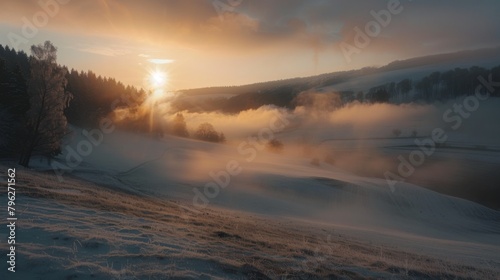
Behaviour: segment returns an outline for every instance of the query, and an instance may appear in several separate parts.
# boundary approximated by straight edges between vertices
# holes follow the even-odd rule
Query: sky
[[[120,0],[30,0],[16,1],[0,0],[0,43],[28,52],[31,45],[50,40],[58,49],[58,62],[80,71],[92,70],[96,74],[115,78],[127,84],[146,88],[150,87],[151,73],[155,71],[166,73],[168,90],[174,90],[212,86],[227,86],[297,77],[383,65],[392,61],[432,54],[496,46],[500,46],[500,0],[438,0],[353,0],[349,1],[333,0]]]

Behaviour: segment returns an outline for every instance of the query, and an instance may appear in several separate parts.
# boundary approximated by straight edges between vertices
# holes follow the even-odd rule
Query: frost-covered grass
[[[321,224],[282,218],[278,220],[241,212],[212,208],[197,214],[186,210],[185,202],[144,197],[73,178],[67,178],[63,184],[52,175],[18,168],[18,251],[19,256],[16,279],[326,279],[365,279],[369,278],[408,279],[494,279],[500,272],[499,266],[494,261],[471,265],[446,258],[429,257],[416,248],[413,252],[392,246],[383,245],[346,235],[342,229],[330,224]]]

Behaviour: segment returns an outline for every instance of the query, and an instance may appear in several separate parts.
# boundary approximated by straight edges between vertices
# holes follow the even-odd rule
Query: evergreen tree
[[[4,59],[0,59],[0,112],[1,110],[0,125],[1,135],[0,144],[1,150],[0,154],[4,156],[11,156],[18,155],[21,147],[19,139],[26,139],[26,132],[24,124],[26,123],[26,113],[29,107],[29,101],[27,95],[26,81],[19,65],[15,66],[14,70],[7,69]]]
[[[172,133],[177,136],[184,137],[189,137],[189,132],[188,134],[186,123],[184,118],[182,114],[181,113],[177,113],[175,117],[173,123],[172,129]]]

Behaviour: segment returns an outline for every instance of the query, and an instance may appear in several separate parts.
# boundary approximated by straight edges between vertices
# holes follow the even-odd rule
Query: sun
[[[157,89],[165,87],[168,83],[168,76],[166,72],[158,70],[154,70],[156,71],[151,72],[149,78],[149,82],[151,86],[155,89]]]

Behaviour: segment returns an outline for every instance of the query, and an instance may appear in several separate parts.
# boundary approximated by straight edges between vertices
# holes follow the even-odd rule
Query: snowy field
[[[494,195],[498,185],[497,168],[500,164],[499,129],[492,120],[498,115],[498,99],[491,98],[455,130],[442,120],[443,113],[461,98],[442,104],[423,105],[357,104],[333,110],[328,108],[298,107],[293,111],[268,106],[231,115],[216,113],[183,113],[190,131],[201,122],[208,121],[227,135],[228,143],[217,144],[170,136],[154,137],[117,130],[90,140],[80,128],[72,127],[74,133],[67,137],[62,155],[50,162],[43,158],[33,158],[30,170],[17,167],[18,253],[16,279],[424,279],[496,279],[500,272],[500,217],[498,208],[486,206],[489,201],[498,202]],[[437,127],[447,135],[447,142],[433,148],[433,153],[404,181],[391,185],[384,177],[385,172],[398,173],[398,161],[419,149],[418,141],[426,141]],[[266,148],[266,140],[279,139],[285,146],[280,154]],[[475,193],[485,194],[491,198],[471,197]],[[452,193],[453,188],[464,189],[463,193]],[[401,135],[393,135],[396,128],[401,128]],[[4,169],[14,163],[3,161]]]
[[[108,135],[79,166],[63,175],[64,182],[59,181],[43,159],[34,159],[33,170],[18,169],[19,206],[18,247],[19,252],[17,279],[130,279],[433,279],[494,279],[500,272],[500,212],[470,201],[441,194],[407,183],[398,183],[392,192],[385,180],[359,176],[322,161],[312,164],[310,158],[291,153],[279,154],[258,151],[254,159],[247,161],[234,144],[220,145],[172,137],[156,139],[118,131]],[[207,204],[196,198],[195,188],[204,194],[204,186],[217,181],[209,174],[226,170],[229,162],[237,162],[241,172],[229,179],[228,185],[207,199]],[[391,146],[401,146],[407,140],[395,138]],[[372,145],[386,147],[388,142],[373,140]],[[487,161],[480,153],[470,152],[466,154]],[[76,144],[83,139],[78,133],[71,141]]]

